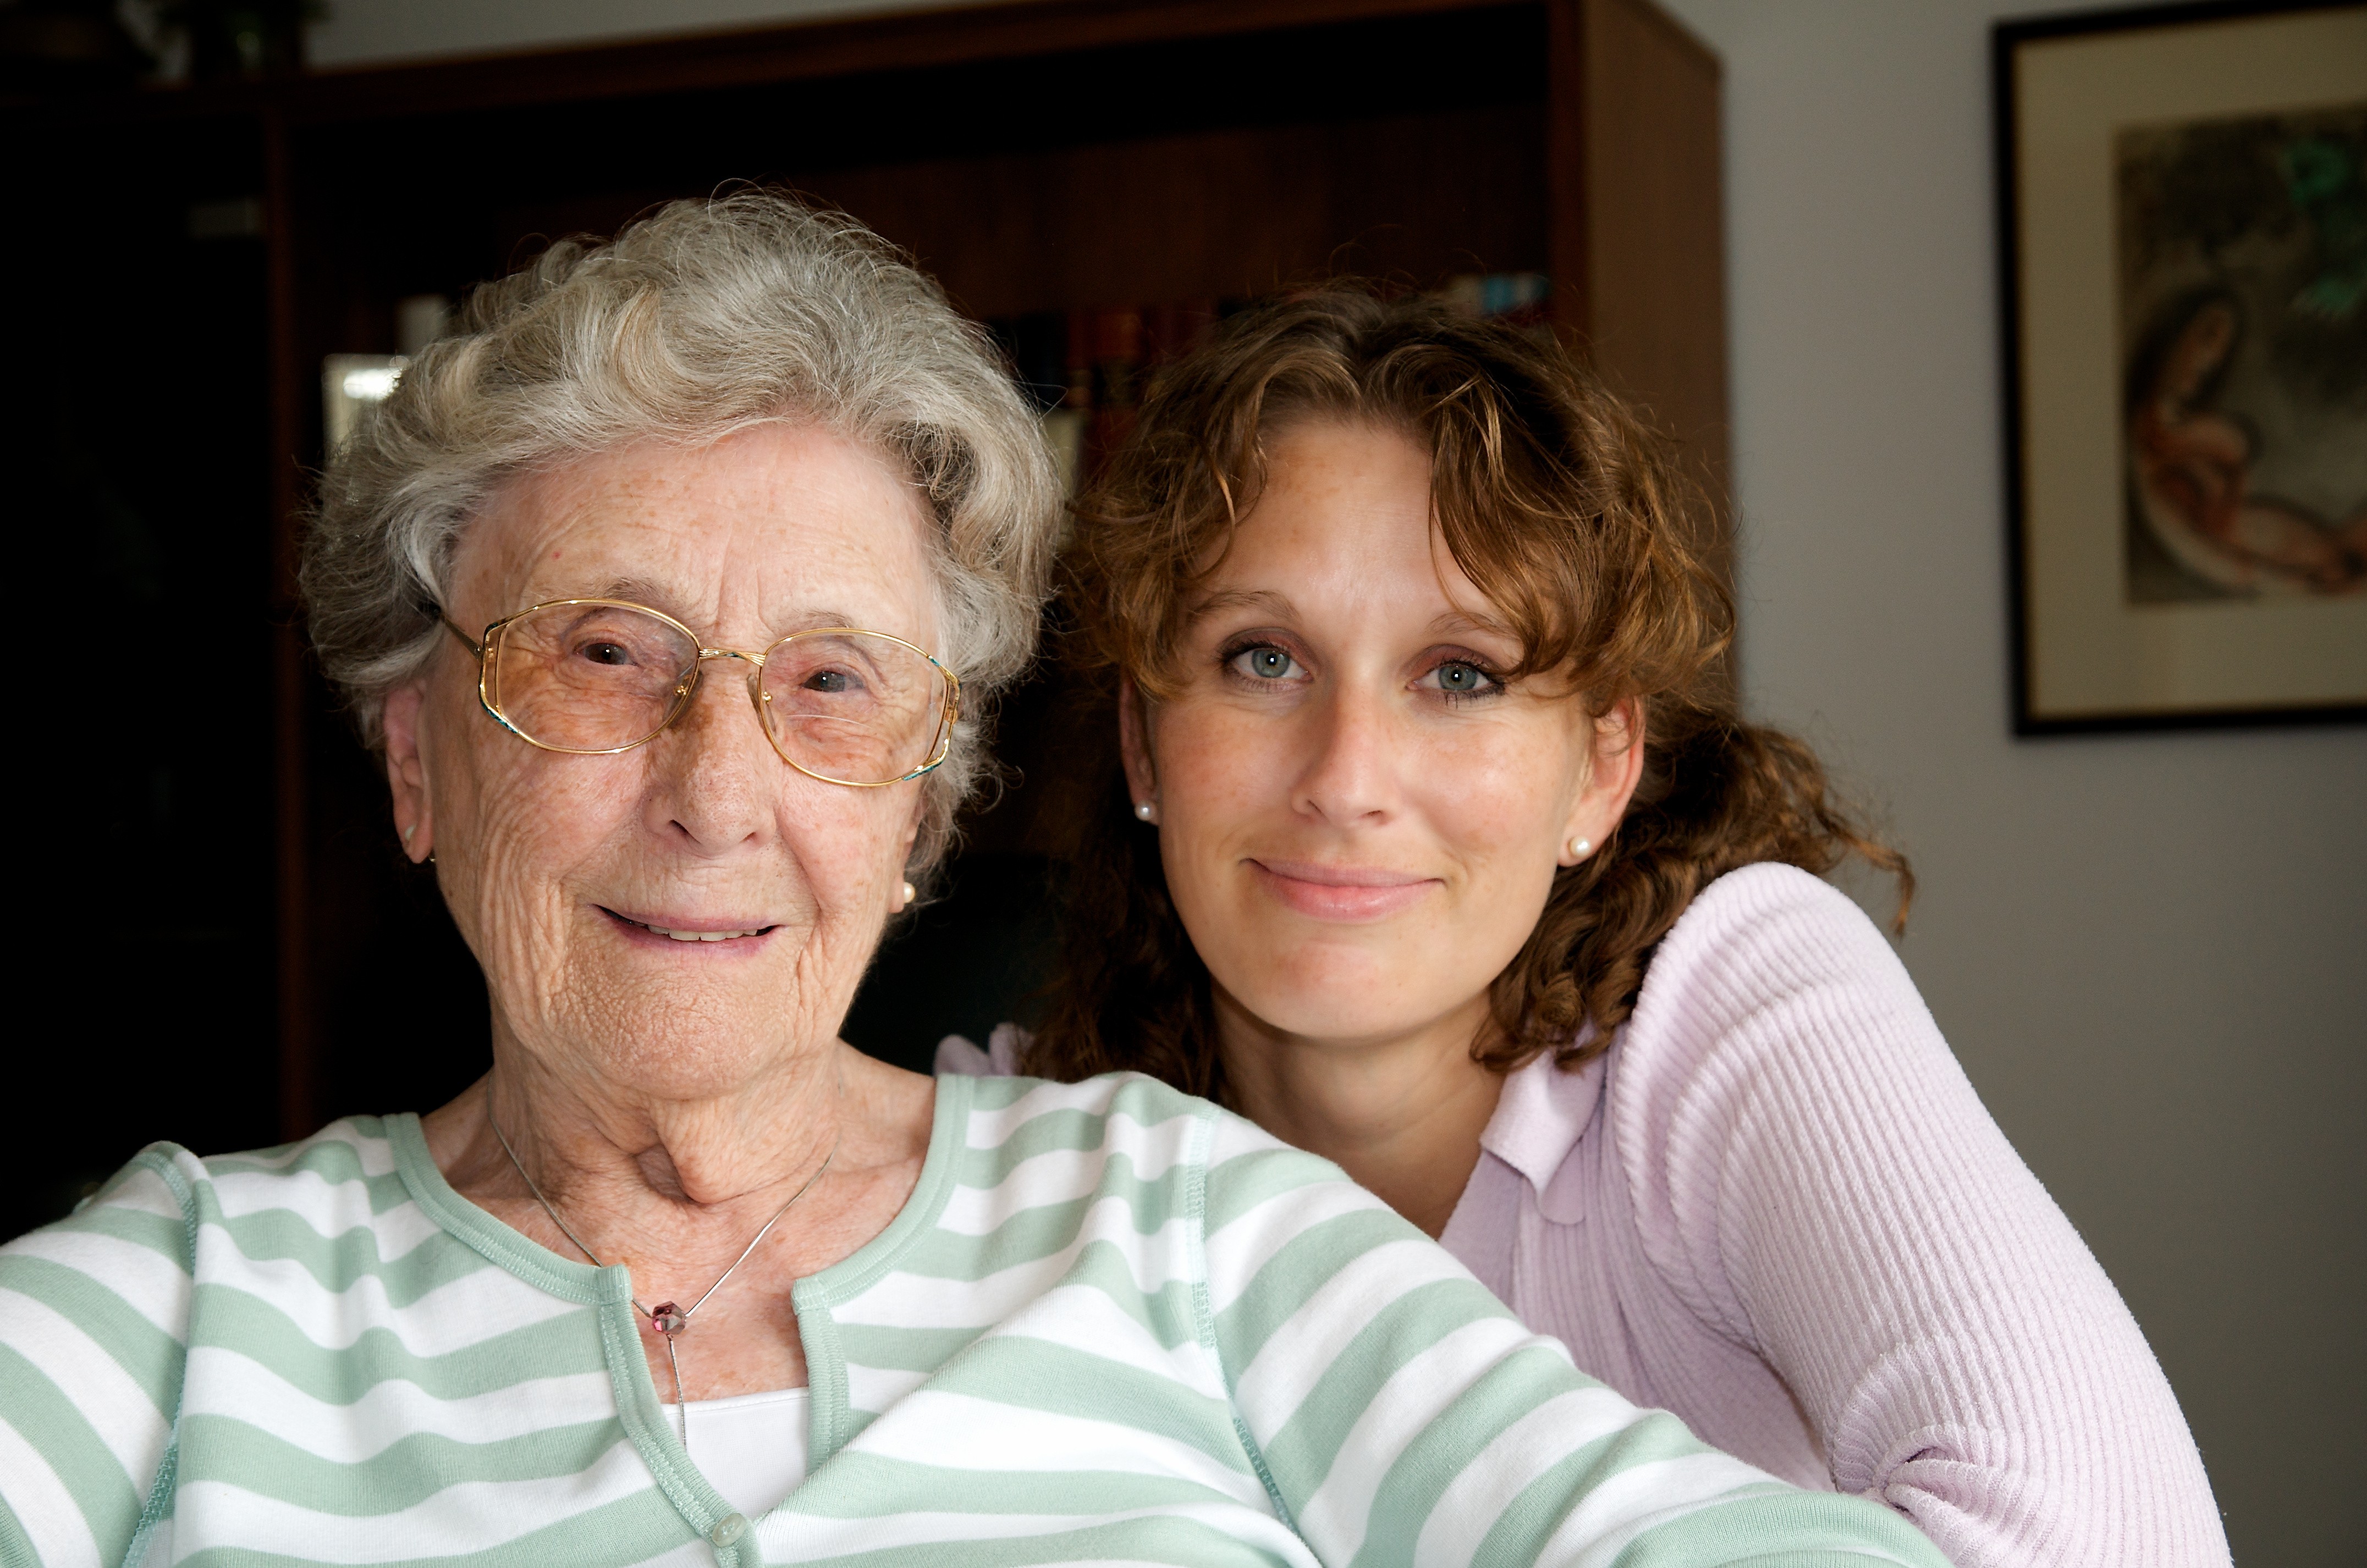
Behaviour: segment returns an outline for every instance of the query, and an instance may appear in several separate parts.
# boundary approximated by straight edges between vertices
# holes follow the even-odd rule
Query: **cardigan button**
[[[717,1522],[708,1533],[710,1543],[719,1548],[727,1548],[735,1544],[748,1530],[748,1520],[742,1515],[736,1512],[728,1515]]]

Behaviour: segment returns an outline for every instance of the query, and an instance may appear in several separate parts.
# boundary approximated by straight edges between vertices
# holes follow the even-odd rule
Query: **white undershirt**
[[[778,1505],[805,1479],[809,1453],[810,1390],[799,1387],[689,1403],[688,1451],[694,1464],[735,1510],[753,1520]],[[678,1407],[667,1403],[662,1409],[669,1427],[680,1431]]]

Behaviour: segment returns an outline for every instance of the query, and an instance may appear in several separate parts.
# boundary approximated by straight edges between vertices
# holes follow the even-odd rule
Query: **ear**
[[[906,826],[901,836],[900,865],[909,865],[920,828],[924,818],[927,802],[925,779],[920,788],[915,790]]]
[[[434,850],[433,805],[422,740],[422,718],[425,693],[425,682],[413,682],[395,690],[386,700],[381,724],[393,816],[405,854],[415,864],[429,859]]]
[[[1130,795],[1137,804],[1155,803],[1157,795],[1156,772],[1151,758],[1148,704],[1130,676],[1121,675],[1118,694],[1118,716],[1121,752]]]
[[[1641,704],[1632,697],[1622,700],[1594,721],[1594,744],[1587,782],[1576,799],[1562,835],[1559,864],[1576,865],[1608,838],[1625,814],[1639,782],[1646,753],[1645,725]],[[1572,854],[1571,844],[1581,838],[1591,846],[1585,853]]]

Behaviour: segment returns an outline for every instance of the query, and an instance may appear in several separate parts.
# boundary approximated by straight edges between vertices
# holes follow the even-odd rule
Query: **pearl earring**
[[[1583,837],[1578,837],[1569,841],[1569,852],[1573,859],[1582,859],[1590,853],[1593,847],[1590,840]]]
[[[905,880],[901,885],[901,903],[899,908],[908,908],[916,900],[917,891],[913,884]]]
[[[1157,818],[1156,806],[1153,802],[1144,801],[1137,804],[1134,808],[1137,818],[1147,823],[1155,822]]]
[[[416,831],[417,824],[413,823],[403,828],[402,833],[402,838],[406,848],[412,840]]]

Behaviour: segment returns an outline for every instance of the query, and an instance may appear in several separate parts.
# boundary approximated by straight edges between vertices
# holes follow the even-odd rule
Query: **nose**
[[[771,804],[782,764],[749,705],[739,660],[718,660],[706,666],[686,712],[642,749],[650,754],[654,776],[647,807],[651,829],[712,855],[763,838],[773,829]]]
[[[1293,808],[1340,828],[1382,825],[1393,818],[1399,801],[1399,779],[1406,742],[1385,694],[1359,681],[1327,682],[1315,701],[1301,709],[1307,752],[1294,789]]]

